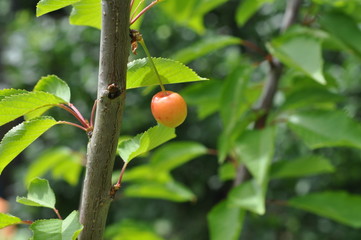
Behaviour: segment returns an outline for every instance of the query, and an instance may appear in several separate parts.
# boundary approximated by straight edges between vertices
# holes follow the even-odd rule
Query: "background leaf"
[[[227,200],[230,206],[243,208],[260,215],[263,215],[265,212],[265,187],[260,186],[255,180],[249,180],[235,187],[229,192]]]
[[[54,192],[53,191],[50,186],[48,181],[44,179],[36,178],[31,181],[29,186],[28,188],[28,192],[27,197],[17,197],[16,201],[22,204],[30,206],[43,207],[54,209],[56,201]]]
[[[153,149],[158,146],[166,142],[175,137],[176,137],[174,128],[169,128],[165,126],[161,125],[156,125],[158,126],[153,127],[129,140],[122,141],[118,146],[118,152],[124,162],[128,162],[134,158]]]
[[[38,177],[43,177],[47,172],[51,172],[53,177],[56,179],[63,179],[71,185],[75,186],[78,182],[82,168],[81,162],[85,155],[79,152],[75,152],[68,148],[64,147],[55,148],[49,149],[44,152],[36,159],[32,163],[29,168],[25,177],[25,184],[28,185],[33,178]]]
[[[245,215],[245,211],[240,209],[239,207],[233,207],[229,206],[226,200],[224,200],[213,207],[209,213],[207,217],[210,234],[210,240],[235,240],[239,239],[242,228]]]
[[[301,177],[318,174],[325,173],[330,173],[335,171],[335,169],[328,159],[324,158],[325,157],[314,155],[306,156],[291,160],[285,160],[276,162],[271,165],[270,176],[272,178],[280,178],[297,177]]]
[[[269,127],[262,130],[247,131],[236,140],[235,145],[235,152],[241,163],[245,164],[247,168],[260,186],[263,186],[268,179],[268,173],[271,162],[273,158],[274,151],[275,137],[275,132],[274,128]]]
[[[36,7],[36,16],[38,17],[47,13],[57,10],[75,3],[80,1],[82,0],[43,0],[39,1]]]
[[[325,84],[326,82],[323,73],[323,62],[321,50],[321,41],[310,34],[307,35],[303,32],[299,34],[292,33],[286,34],[278,38],[273,40],[268,46],[269,51],[275,56],[281,60],[284,64],[292,68],[298,69],[315,80],[321,84]]]
[[[241,26],[245,24],[250,17],[260,8],[265,4],[274,2],[274,0],[243,0],[245,1],[241,1],[237,9],[236,14],[236,20],[238,25]]]
[[[350,49],[353,53],[359,57],[361,57],[361,48],[360,44],[361,38],[361,32],[357,24],[352,17],[340,12],[332,12],[325,14],[320,18],[322,27],[326,29],[332,36],[340,41]]]
[[[345,112],[337,111],[329,111],[315,110],[313,111],[306,111],[293,114],[288,117],[288,125],[292,131],[294,131],[307,145],[309,147],[313,149],[325,147],[343,146],[361,148],[361,125],[357,122],[349,117]]]
[[[182,62],[182,63],[187,64],[192,61],[205,55],[218,50],[227,46],[232,45],[240,44],[241,43],[241,39],[232,36],[228,36],[222,35],[224,36],[214,36],[203,39],[199,41],[188,47],[182,49],[175,53],[171,56],[171,59]]]
[[[129,197],[152,198],[163,199],[177,202],[192,201],[196,198],[194,194],[188,189],[184,186],[179,183],[174,181],[165,183],[151,182],[145,182],[133,184],[127,187],[124,192],[125,196]]]
[[[347,225],[352,227],[359,228],[361,227],[361,196],[357,195],[352,195],[345,192],[339,191],[335,192],[327,191],[328,192],[315,193],[290,199],[288,202],[289,205],[293,207],[298,208],[329,218]]]
[[[194,142],[173,142],[175,143],[170,143],[160,148],[155,152],[150,160],[150,164],[155,171],[169,171],[184,164],[190,160],[207,153],[208,149],[201,144]]]
[[[0,143],[0,174],[7,165],[22,151],[27,147],[41,135],[54,125],[59,123],[50,117],[40,117],[30,121],[24,122],[20,124],[13,128],[7,133],[5,135]]]
[[[170,84],[188,82],[196,81],[207,80],[207,79],[199,77],[195,72],[186,66],[179,62],[170,59],[158,58],[152,58],[163,83],[164,84]],[[155,74],[153,70],[149,65],[147,58],[139,59],[128,63],[127,82],[127,89],[157,85],[159,85],[159,81]]]

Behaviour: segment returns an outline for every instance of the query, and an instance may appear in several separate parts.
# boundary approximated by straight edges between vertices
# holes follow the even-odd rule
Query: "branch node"
[[[113,99],[114,99],[120,96],[122,92],[119,86],[115,83],[110,83],[112,84],[109,84],[107,88],[108,94],[108,98],[112,100]]]

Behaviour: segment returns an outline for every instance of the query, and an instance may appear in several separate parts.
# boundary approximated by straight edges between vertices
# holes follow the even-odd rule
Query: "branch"
[[[86,172],[83,188],[80,211],[80,221],[84,228],[79,237],[79,240],[97,240],[102,239],[110,204],[112,199],[109,193],[112,187],[111,180],[118,139],[120,132],[121,122],[125,99],[126,79],[127,64],[128,60],[130,45],[129,28],[130,0],[102,0],[102,25],[100,49],[100,56],[98,86],[97,104],[94,130],[88,145]]]
[[[272,108],[274,97],[278,89],[279,81],[282,75],[283,70],[283,66],[276,58],[271,58],[269,61],[270,69],[267,80],[265,85],[256,110],[264,113],[256,120],[254,128],[256,129],[260,129],[265,128],[268,117],[269,112]],[[287,0],[287,6],[285,12],[280,29],[281,33],[287,30],[290,26],[296,22],[301,4],[303,0]],[[234,185],[238,185],[251,176],[244,165],[240,165],[237,169],[237,173],[234,181]]]

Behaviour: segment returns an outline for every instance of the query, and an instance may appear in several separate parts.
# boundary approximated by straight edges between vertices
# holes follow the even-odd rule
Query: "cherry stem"
[[[63,124],[65,124],[73,126],[81,129],[87,132],[88,130],[89,129],[75,123],[70,122],[66,121],[58,121],[58,123]]]
[[[152,2],[140,12],[139,12],[137,16],[133,18],[130,22],[130,26],[131,25],[138,19],[147,11],[159,2],[162,0],[156,0]]]
[[[160,86],[163,92],[166,92],[165,88],[162,82],[159,74],[157,70],[153,60],[152,59],[149,51],[145,44],[144,40],[142,40],[138,42],[142,45],[142,46],[149,60],[149,62],[158,79]]]
[[[131,22],[133,18],[136,13],[136,12],[141,5],[144,1],[145,0],[141,0],[136,7],[132,15],[131,16],[130,20]]]
[[[53,208],[54,211],[60,220],[62,220],[62,219],[61,215],[60,215],[58,210],[55,208]]]
[[[114,186],[117,190],[118,189],[120,188],[123,176],[128,163],[124,163],[124,164],[121,170],[118,181]]]

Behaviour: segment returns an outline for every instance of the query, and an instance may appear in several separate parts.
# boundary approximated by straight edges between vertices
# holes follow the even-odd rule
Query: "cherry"
[[[151,103],[151,111],[155,119],[160,123],[168,127],[174,128],[178,126],[183,123],[187,115],[187,105],[185,101],[182,96],[177,93],[170,91],[160,91],[153,96]]]

